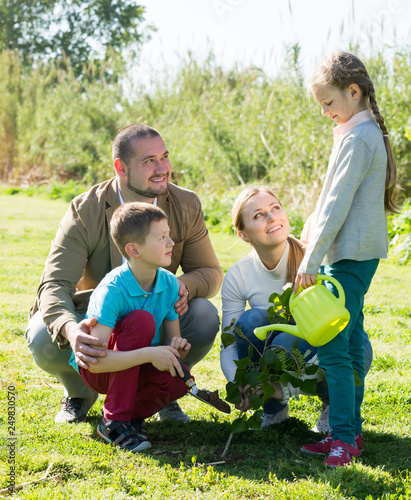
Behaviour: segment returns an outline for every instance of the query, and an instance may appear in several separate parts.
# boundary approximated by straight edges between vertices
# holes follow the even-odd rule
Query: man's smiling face
[[[130,194],[137,194],[139,199],[152,200],[158,196],[166,193],[171,176],[172,168],[169,158],[169,153],[162,138],[160,136],[134,139],[131,144],[135,153],[133,157],[129,160],[127,165],[123,163],[124,170],[127,182],[126,187]]]

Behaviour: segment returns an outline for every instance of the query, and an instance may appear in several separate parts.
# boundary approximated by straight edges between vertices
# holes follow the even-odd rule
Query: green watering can
[[[340,332],[345,328],[349,321],[350,317],[350,313],[345,307],[345,296],[344,291],[340,283],[334,277],[317,274],[317,281],[327,280],[333,283],[337,288],[339,295],[338,299],[324,286],[318,284],[305,289],[300,288],[298,295],[292,294],[290,298],[290,311],[297,325],[279,324],[275,324],[259,327],[254,330],[254,334],[261,340],[265,339],[269,331],[278,330],[286,332],[303,339],[313,346],[321,346],[329,342]]]

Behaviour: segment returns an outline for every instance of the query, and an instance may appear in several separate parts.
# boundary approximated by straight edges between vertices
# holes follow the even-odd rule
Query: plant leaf
[[[246,369],[249,365],[251,360],[250,359],[249,357],[246,357],[239,360],[234,360],[234,362],[239,369],[242,370]]]
[[[251,385],[251,387],[255,387],[259,382],[259,378],[260,372],[259,370],[251,370],[247,373],[246,373],[244,378],[245,378],[246,383]]]
[[[239,387],[243,387],[245,386],[247,382],[246,383],[245,377],[247,373],[247,370],[245,369],[243,370],[239,368],[237,368],[235,376],[234,381]]]
[[[278,355],[274,349],[267,349],[264,354],[263,356],[266,363],[270,365],[274,363],[278,360]]]
[[[309,394],[316,395],[317,381],[316,379],[307,379],[303,381],[302,380],[300,387],[303,392]]]
[[[304,369],[304,370],[307,375],[313,375],[317,373],[319,371],[320,367],[317,365],[306,365]]]
[[[285,372],[280,376],[279,381],[285,385],[290,382],[293,387],[300,387],[302,382],[302,380],[298,378],[294,377],[291,373],[293,372]]]
[[[248,429],[260,429],[261,425],[262,418],[262,414],[263,414],[262,410],[256,410],[254,414],[249,417],[247,421],[247,425]]]
[[[289,288],[287,288],[282,294],[280,298],[281,298],[281,302],[285,309],[289,312],[290,308],[289,304],[290,298],[293,292],[293,288],[291,287]]]
[[[242,416],[236,419],[232,422],[232,430],[233,434],[240,433],[248,430],[247,417],[246,413],[242,415]]]
[[[227,401],[233,404],[237,404],[241,402],[241,394],[237,384],[236,384],[232,382],[228,382],[226,385],[226,393],[227,391],[226,401]]]
[[[267,382],[268,378],[268,368],[266,364],[264,364],[264,368],[261,371],[258,378],[260,382],[265,383]],[[264,358],[260,358],[260,362],[262,359]],[[261,367],[261,364],[260,365]]]
[[[287,314],[283,312],[277,316],[277,323],[280,324],[287,324],[289,320],[289,316]],[[279,330],[281,330],[280,327]]]
[[[266,400],[270,398],[274,395],[275,391],[275,389],[272,385],[268,383],[265,383],[263,384],[264,400]]]
[[[275,292],[271,294],[269,298],[269,302],[271,303],[275,303],[277,301],[278,303],[280,295],[277,293]]]
[[[223,330],[225,332],[231,332],[231,331],[235,326],[235,322],[236,322],[235,318],[232,318],[231,323],[230,321],[230,325],[226,326]]]
[[[251,396],[250,399],[250,403],[253,410],[256,410],[262,407],[264,401],[261,397],[257,396]]]
[[[226,348],[230,345],[231,345],[237,341],[236,337],[232,334],[228,332],[223,332],[221,335],[221,340],[224,347],[225,348]]]

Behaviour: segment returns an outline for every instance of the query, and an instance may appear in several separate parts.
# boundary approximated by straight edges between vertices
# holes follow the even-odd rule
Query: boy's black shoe
[[[135,429],[136,433],[141,435],[145,438],[147,439],[148,435],[148,433],[147,428],[146,428],[144,419],[131,419],[131,426]]]
[[[119,448],[134,452],[140,452],[151,448],[151,443],[142,435],[137,433],[130,422],[122,421],[115,421],[107,420],[103,417],[97,428],[97,434],[107,442],[119,447]]]

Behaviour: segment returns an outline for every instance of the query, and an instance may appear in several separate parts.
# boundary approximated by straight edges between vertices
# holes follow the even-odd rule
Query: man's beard
[[[132,185],[130,179],[130,172],[128,169],[127,174],[127,189],[142,197],[150,199],[155,198],[168,192],[167,188],[162,192],[155,191],[149,188],[145,190],[140,189]]]

